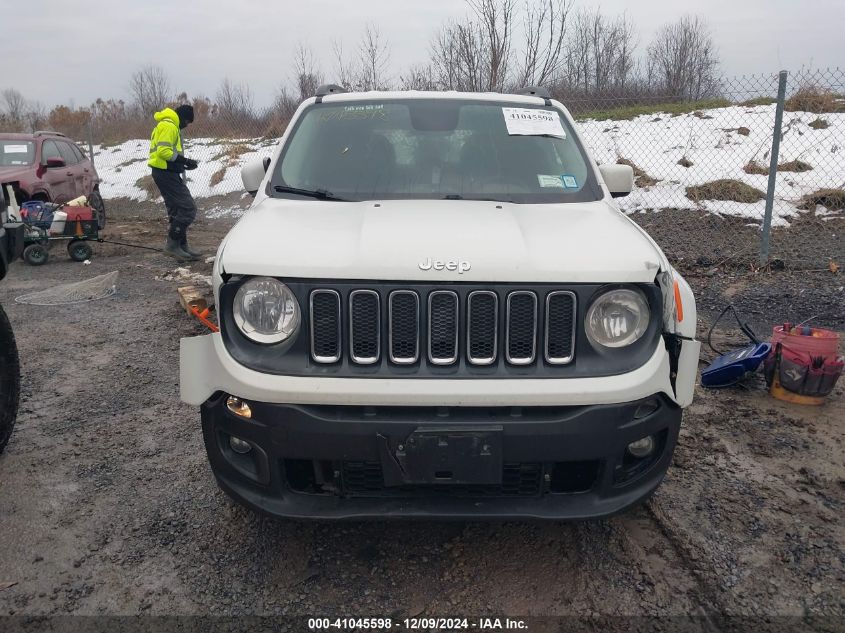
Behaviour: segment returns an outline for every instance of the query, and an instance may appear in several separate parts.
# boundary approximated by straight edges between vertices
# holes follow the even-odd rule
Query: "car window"
[[[85,152],[75,144],[70,144],[70,146],[74,152],[77,158],[77,161],[80,162],[86,159]]]
[[[42,145],[41,156],[41,160],[42,164],[46,164],[48,159],[55,158],[63,158],[55,142],[51,140],[45,140]]]
[[[584,151],[565,117],[553,108],[539,105],[480,100],[434,99],[402,100],[312,104],[299,118],[283,151],[273,176],[273,186],[326,191],[351,201],[382,198],[487,199],[531,203],[575,202],[601,199],[601,190]],[[278,190],[275,195],[295,195]]]
[[[57,144],[61,155],[67,165],[72,165],[77,163],[78,159],[71,146],[69,143],[59,141]]]
[[[21,166],[30,165],[34,162],[35,148],[34,143],[30,141],[8,140],[0,140],[0,166]]]

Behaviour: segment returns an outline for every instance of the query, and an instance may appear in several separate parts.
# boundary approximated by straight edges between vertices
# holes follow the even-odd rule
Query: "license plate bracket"
[[[391,484],[442,484],[446,485],[501,484],[503,460],[502,453],[502,426],[486,426],[472,429],[449,427],[419,427],[397,446],[393,455],[396,475],[401,475]],[[389,470],[385,463],[385,473]]]

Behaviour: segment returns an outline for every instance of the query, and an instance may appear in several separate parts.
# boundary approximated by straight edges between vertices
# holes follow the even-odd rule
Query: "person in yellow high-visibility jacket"
[[[201,258],[201,253],[193,250],[188,246],[187,239],[188,228],[196,217],[196,205],[183,178],[184,171],[197,168],[197,162],[184,156],[181,135],[181,131],[194,120],[193,106],[181,105],[174,109],[167,107],[153,115],[157,123],[153,130],[151,138],[148,164],[152,171],[152,177],[164,200],[170,224],[164,252],[180,261],[195,260]]]

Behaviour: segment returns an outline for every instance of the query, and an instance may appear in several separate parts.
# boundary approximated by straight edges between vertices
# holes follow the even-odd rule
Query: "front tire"
[[[4,311],[0,305],[0,454],[10,439],[15,422],[18,408],[20,388],[20,373],[18,353],[14,336],[10,323]]]

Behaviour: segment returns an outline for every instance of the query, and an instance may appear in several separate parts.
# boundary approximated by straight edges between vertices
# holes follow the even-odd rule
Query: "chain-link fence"
[[[772,231],[768,255],[793,267],[824,267],[830,259],[842,261],[845,239],[845,71],[838,69],[787,73],[784,77],[783,113],[778,156],[772,157],[780,78],[778,74],[738,77],[723,80],[720,98],[692,104],[669,96],[652,97],[631,105],[608,99],[567,102],[598,162],[624,162],[634,166],[637,190],[619,201],[621,207],[650,232],[674,259],[710,262],[754,260],[759,256],[768,201]],[[771,165],[776,165],[769,199]]]
[[[566,95],[555,95],[569,108],[598,163],[629,163],[635,171],[636,191],[619,201],[621,208],[643,226],[676,262],[691,264],[747,263],[759,261],[767,212],[772,224],[768,256],[796,268],[823,268],[832,260],[845,261],[845,73],[841,69],[723,78],[718,98],[691,103],[673,95],[616,98],[568,99]],[[200,162],[200,168],[190,173],[190,187],[202,211],[223,214],[241,192],[240,167],[252,159],[270,155],[283,129],[276,112],[269,111],[253,116],[240,127],[237,121],[208,121],[185,141],[186,153]],[[146,165],[148,142],[146,138],[93,147],[105,198],[155,199],[158,195]],[[777,109],[783,110],[778,154],[772,159]],[[777,166],[770,180],[771,165]]]

